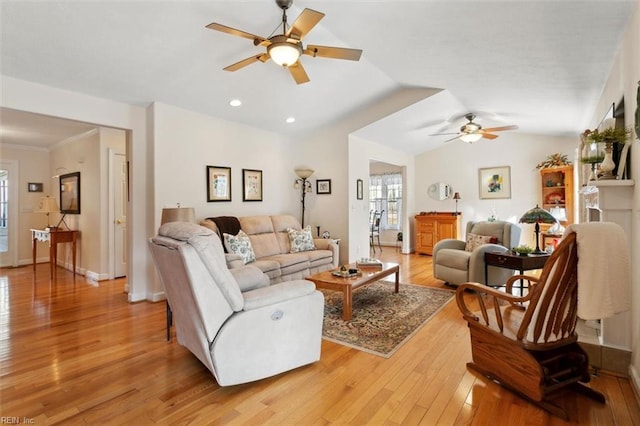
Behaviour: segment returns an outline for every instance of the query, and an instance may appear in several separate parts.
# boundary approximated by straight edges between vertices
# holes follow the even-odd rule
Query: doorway
[[[369,202],[370,218],[376,214],[380,214],[380,223],[377,236],[382,246],[390,246],[399,247],[402,240],[403,225],[405,221],[406,202],[404,198],[405,168],[397,165],[378,161],[370,160],[369,167]],[[378,241],[376,238],[376,246]]]
[[[17,160],[0,160],[0,267],[5,267],[9,266],[18,267],[18,250],[17,239],[18,235],[17,231],[18,227],[18,190],[17,186],[19,174],[18,173],[18,164]]]

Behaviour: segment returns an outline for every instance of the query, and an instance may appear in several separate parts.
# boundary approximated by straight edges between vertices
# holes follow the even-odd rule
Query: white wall
[[[416,184],[414,189],[415,205],[414,215],[422,211],[455,211],[455,201],[451,199],[437,201],[430,198],[427,193],[428,186],[436,182],[441,182],[451,185],[453,192],[460,192],[461,198],[458,205],[458,211],[462,212],[460,240],[464,238],[465,224],[471,220],[485,220],[492,215],[494,208],[498,219],[516,222],[528,210],[541,203],[541,180],[536,165],[550,155],[556,153],[567,154],[569,159],[574,159],[578,137],[563,138],[502,132],[497,139],[491,141],[483,139],[470,145],[458,140],[445,143],[443,147],[417,156],[415,161],[416,173]],[[510,166],[511,180],[511,199],[480,199],[478,177],[478,168]],[[535,246],[533,225],[522,224],[521,243]]]
[[[50,151],[50,170],[65,168],[63,174],[76,172],[80,172],[80,214],[67,214],[64,221],[70,229],[80,230],[77,251],[77,261],[79,273],[95,277],[100,265],[100,234],[101,224],[99,220],[102,208],[100,204],[100,175],[99,152],[100,135],[97,129],[86,134],[80,135],[58,143]],[[58,262],[68,265],[70,270],[72,266],[72,248],[67,244],[59,247]],[[54,188],[51,196],[55,197],[60,205],[59,188]],[[60,215],[56,214],[56,222],[58,223]],[[60,179],[56,178],[53,182],[58,183]]]
[[[625,126],[634,129],[634,115],[639,107],[637,93],[640,86],[640,50],[637,45],[640,38],[640,2],[635,11],[630,19],[628,27],[623,37],[619,53],[613,65],[598,105],[593,114],[590,128],[595,128],[607,110],[613,102],[618,103],[624,96],[625,110]],[[640,394],[640,263],[632,261],[632,303],[631,320],[632,346],[632,363],[630,369],[630,374],[636,390]],[[633,190],[631,234],[631,260],[640,259],[640,144],[636,138],[630,149],[630,174],[635,183]]]

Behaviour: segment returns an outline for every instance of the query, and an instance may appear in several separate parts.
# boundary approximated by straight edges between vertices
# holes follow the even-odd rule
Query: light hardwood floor
[[[464,365],[471,359],[468,330],[453,300],[389,360],[323,340],[321,360],[315,364],[250,384],[221,388],[205,367],[173,338],[169,344],[165,339],[165,303],[127,303],[124,279],[90,284],[82,276],[73,281],[69,272],[59,268],[57,282],[50,282],[48,264],[40,264],[34,276],[31,266],[13,269],[0,269],[0,417],[18,417],[23,424],[26,418],[36,424],[285,424],[289,425],[340,424],[430,425],[443,424],[512,425],[640,425],[640,409],[628,379],[602,374],[593,378],[591,385],[606,394],[608,401],[604,406],[582,396],[568,395],[561,399],[572,415],[572,422],[567,423],[550,415],[495,384],[468,371]],[[432,278],[430,256],[400,255],[391,247],[384,247],[382,259],[401,263],[401,282],[440,287],[442,283]]]

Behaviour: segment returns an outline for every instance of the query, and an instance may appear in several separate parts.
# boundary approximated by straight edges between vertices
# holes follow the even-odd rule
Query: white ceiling
[[[456,131],[464,121],[463,114],[474,111],[483,127],[510,124],[520,125],[516,132],[566,136],[578,134],[587,126],[612,65],[624,28],[638,0],[509,0],[495,1],[417,0],[409,1],[337,0],[295,1],[288,14],[292,23],[305,6],[327,14],[305,39],[305,43],[364,49],[360,62],[305,57],[301,59],[312,82],[297,86],[289,74],[272,63],[256,63],[231,74],[221,68],[262,51],[248,40],[204,28],[213,21],[262,36],[269,36],[279,24],[282,14],[273,0],[217,1],[2,1],[0,5],[1,43],[0,71],[4,75],[141,106],[157,101],[292,136],[304,136],[405,87],[443,89],[434,95],[357,132],[371,140],[415,153],[441,145],[447,136],[428,136],[439,131]],[[53,139],[61,137],[53,127],[39,128],[45,121],[1,110],[1,143],[25,143],[5,128],[34,127],[28,141],[41,144],[38,133]],[[240,108],[231,108],[227,103],[234,97],[244,101]],[[296,116],[295,124],[284,123],[288,116]]]

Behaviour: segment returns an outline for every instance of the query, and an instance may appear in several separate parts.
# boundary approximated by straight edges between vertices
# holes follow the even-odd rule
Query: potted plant
[[[528,254],[532,253],[534,249],[532,247],[525,245],[520,245],[511,249],[516,253],[521,256],[528,256]]]
[[[580,159],[581,163],[585,164],[590,165],[590,175],[586,181],[597,180],[597,172],[596,174],[597,165],[604,161],[604,154],[595,154],[597,155],[585,156]]]
[[[614,143],[625,143],[630,134],[630,130],[623,127],[609,127],[603,130],[595,130],[588,133],[587,138],[590,142],[597,143],[605,143],[605,151],[604,158],[599,169],[603,172],[602,179],[614,179],[612,172],[615,168],[615,164],[612,158],[612,149]]]
[[[561,167],[571,165],[571,161],[569,160],[567,155],[558,153],[547,156],[545,160],[537,164],[536,167],[538,169],[543,169],[557,167]]]

